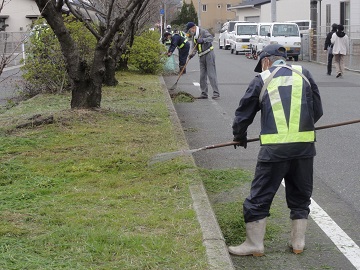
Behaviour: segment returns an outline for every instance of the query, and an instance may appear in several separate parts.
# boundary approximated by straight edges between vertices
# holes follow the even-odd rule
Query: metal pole
[[[198,25],[200,28],[201,24],[201,18],[200,14],[201,10],[201,0],[198,0]]]
[[[163,16],[161,13],[160,18],[160,32],[162,38],[163,36],[163,27],[162,20]]]
[[[164,2],[164,28],[165,30],[167,25],[166,22],[167,24],[166,20],[167,22],[167,17],[166,4],[166,0]]]
[[[271,20],[272,22],[276,22],[276,0],[271,0]]]

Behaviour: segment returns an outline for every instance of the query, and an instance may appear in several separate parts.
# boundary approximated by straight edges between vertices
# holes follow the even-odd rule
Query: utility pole
[[[163,20],[164,10],[162,5],[160,5],[160,32],[162,38],[163,35]]]
[[[200,14],[201,10],[201,0],[198,0],[198,25],[200,28],[201,24],[201,18]]]
[[[272,22],[276,22],[276,0],[271,0],[271,20]]]
[[[166,29],[167,23],[167,13],[166,0],[164,2],[164,29]]]

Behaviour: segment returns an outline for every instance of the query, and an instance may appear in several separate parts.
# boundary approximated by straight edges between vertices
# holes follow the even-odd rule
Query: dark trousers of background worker
[[[285,180],[285,188],[287,205],[290,210],[290,219],[307,219],[310,211],[309,206],[311,202],[310,198],[311,198],[313,187],[313,156],[312,158],[296,159],[278,162],[262,162],[258,161],[256,168],[254,179],[251,186],[250,196],[244,202],[243,207],[244,219],[246,223],[256,221],[265,218],[269,216],[270,207],[274,197],[283,179]]]
[[[189,54],[190,46],[189,42],[186,42],[184,46],[184,47],[178,49],[179,51],[179,64],[180,72],[182,69],[185,65]],[[184,68],[183,74],[187,73],[186,72],[186,68]]]
[[[329,55],[328,56],[327,61],[328,59],[327,66],[327,75],[331,75],[332,69],[332,64],[333,56],[332,52],[327,54]]]

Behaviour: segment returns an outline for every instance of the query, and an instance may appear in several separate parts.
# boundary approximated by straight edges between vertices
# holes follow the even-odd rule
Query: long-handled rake
[[[149,165],[173,159],[180,156],[188,156],[194,153],[199,151],[212,149],[224,147],[229,146],[237,145],[239,142],[232,141],[230,142],[222,143],[218,144],[205,146],[200,148],[187,150],[183,150],[172,152],[163,153],[155,155],[149,162]],[[316,127],[315,130],[318,130],[331,128],[336,127],[358,123],[360,122],[360,119],[356,119],[358,120],[355,120],[333,124]],[[259,141],[259,138],[251,138],[253,139],[248,139],[247,142],[252,142]]]
[[[189,55],[185,64],[181,70],[175,83],[173,86],[168,89],[171,90],[175,90],[177,86],[177,84],[186,67],[188,63],[191,58],[190,59],[190,55],[192,55],[198,44],[199,43],[195,43]]]

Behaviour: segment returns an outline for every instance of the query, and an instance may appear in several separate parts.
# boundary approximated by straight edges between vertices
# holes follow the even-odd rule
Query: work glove
[[[167,55],[169,58],[172,54],[172,52],[168,52]]]
[[[243,147],[245,150],[247,147],[247,137],[244,137],[240,139],[236,138],[233,139],[234,142],[239,142],[236,144],[234,144],[234,149],[236,149],[238,147]]]
[[[203,44],[204,42],[203,38],[198,38],[197,41],[198,44]]]

